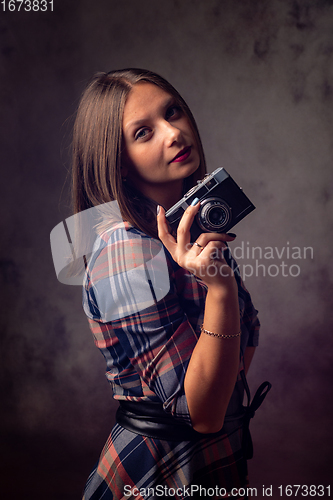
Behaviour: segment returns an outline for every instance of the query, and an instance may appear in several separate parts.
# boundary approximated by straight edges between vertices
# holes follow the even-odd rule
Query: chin
[[[186,167],[183,173],[183,178],[185,179],[189,177],[196,172],[199,168],[200,162],[199,164],[195,165],[197,164],[185,166],[183,167]]]

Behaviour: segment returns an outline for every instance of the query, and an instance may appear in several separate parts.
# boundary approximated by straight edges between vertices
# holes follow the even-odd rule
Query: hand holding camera
[[[185,210],[177,228],[177,240],[170,232],[164,210],[161,206],[157,219],[158,225],[159,237],[174,259],[179,265],[199,278],[207,285],[209,289],[224,294],[226,290],[230,288],[237,294],[237,286],[233,276],[233,272],[226,262],[223,256],[223,251],[226,246],[224,242],[233,241],[235,236],[222,233],[201,233],[198,237],[195,243],[191,243],[191,235],[190,230],[194,220],[200,209],[199,201],[195,206],[191,205]]]
[[[158,220],[159,237],[177,263],[204,281],[208,287],[212,287],[220,290],[230,283],[235,289],[234,279],[230,282],[233,272],[224,258],[223,251],[226,247],[225,242],[233,241],[234,236],[225,234],[255,208],[251,202],[227,172],[223,168],[219,168],[199,182],[196,186],[186,193],[183,198],[165,213],[161,208]],[[177,241],[169,231],[168,223],[174,235],[177,231]]]

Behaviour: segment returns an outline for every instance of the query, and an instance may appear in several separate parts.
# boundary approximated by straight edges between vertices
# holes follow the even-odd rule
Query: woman
[[[146,70],[130,69],[96,76],[83,95],[75,122],[73,144],[73,188],[75,213],[116,200],[123,222],[101,225],[92,255],[88,263],[84,292],[84,306],[96,344],[105,356],[107,363],[107,376],[112,385],[114,398],[120,401],[116,424],[86,485],[84,499],[159,498],[221,498],[229,493],[235,498],[244,497],[244,491],[237,495],[237,490],[247,485],[246,459],[242,450],[243,380],[240,374],[243,368],[248,369],[258,338],[259,323],[248,292],[227,263],[223,251],[227,242],[235,239],[233,234],[203,233],[191,244],[190,228],[200,204],[196,199],[182,216],[176,236],[170,233],[164,213],[206,172],[205,160],[197,127],[189,108],[175,89],[160,76]],[[164,250],[168,282],[163,298],[157,297],[145,272],[163,247]],[[148,303],[140,297],[149,286],[154,300]],[[139,297],[133,310],[130,295]]]

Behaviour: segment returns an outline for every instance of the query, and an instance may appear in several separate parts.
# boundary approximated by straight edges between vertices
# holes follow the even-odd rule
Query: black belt
[[[139,402],[123,400],[119,400],[119,407],[116,413],[116,420],[119,425],[130,431],[140,435],[155,439],[174,441],[190,441],[214,437],[225,433],[229,433],[230,429],[236,430],[243,427],[243,448],[247,458],[252,458],[253,452],[252,441],[249,429],[250,419],[254,417],[255,412],[262,403],[271,386],[270,382],[265,382],[260,386],[255,395],[250,405],[249,400],[249,390],[246,381],[243,380],[248,397],[248,407],[242,407],[238,414],[225,417],[223,428],[218,432],[209,434],[197,432],[189,425],[183,423],[164,410],[162,403],[156,402]],[[228,423],[232,423],[230,428]]]
[[[120,400],[120,404],[116,414],[116,419],[117,423],[126,429],[137,434],[156,439],[174,441],[190,441],[213,437],[224,433],[226,431],[222,428],[218,433],[201,433],[196,431],[189,425],[183,423],[164,410],[162,404],[157,402],[136,402]],[[242,427],[245,413],[245,408],[239,414],[225,417],[225,423],[239,421],[239,425],[236,428]]]

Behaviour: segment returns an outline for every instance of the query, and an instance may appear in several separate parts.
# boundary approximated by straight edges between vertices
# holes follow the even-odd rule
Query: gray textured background
[[[249,377],[252,390],[265,379],[272,381],[273,389],[252,424],[256,455],[250,464],[251,482],[261,492],[262,486],[274,485],[277,499],[279,484],[329,484],[332,476],[332,274],[333,24],[333,0],[172,0],[168,1],[54,0],[54,12],[0,12],[1,50],[1,224],[0,274],[1,282],[1,406],[2,496],[12,499],[63,500],[79,498],[86,478],[99,454],[114,421],[114,406],[104,374],[104,361],[94,345],[81,306],[80,288],[61,285],[55,278],[49,244],[50,229],[70,214],[67,185],[68,155],[72,117],[85,84],[96,71],[135,66],[151,69],[164,75],[183,94],[198,121],[210,170],[224,165],[257,206],[257,210],[237,227],[238,238],[233,247],[276,247],[284,256],[259,260],[266,270],[246,280],[263,323],[261,342]],[[287,247],[313,247],[313,258],[287,258]],[[251,255],[239,261],[240,265],[256,265]]]

